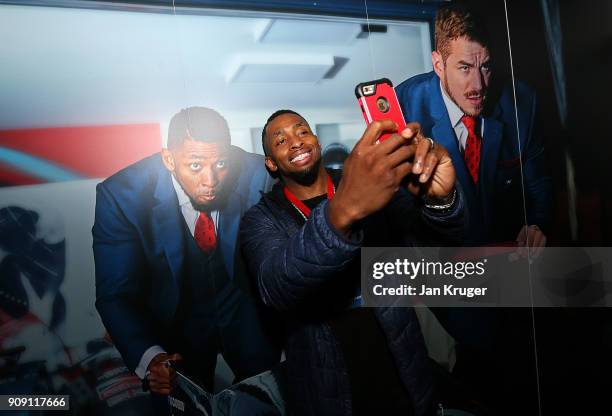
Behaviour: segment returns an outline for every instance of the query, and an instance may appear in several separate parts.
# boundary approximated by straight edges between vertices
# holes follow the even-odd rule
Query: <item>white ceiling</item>
[[[233,129],[261,126],[270,112],[280,108],[293,108],[324,123],[362,120],[353,95],[356,83],[386,76],[396,83],[410,76],[430,69],[430,40],[427,23],[387,22],[389,31],[359,40],[356,36],[365,20],[260,14],[243,17],[236,15],[193,15],[0,5],[0,129],[51,126],[160,122],[164,126],[169,117],[179,109],[191,105],[213,106],[227,117]],[[265,64],[269,77],[235,79],[230,75],[237,65],[253,61]],[[333,79],[321,79],[334,57],[347,58],[347,62]],[[297,63],[301,65],[313,64],[316,74],[302,66],[305,76],[292,76],[288,65]]]

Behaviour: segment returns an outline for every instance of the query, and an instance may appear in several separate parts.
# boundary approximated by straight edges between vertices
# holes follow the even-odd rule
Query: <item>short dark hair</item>
[[[181,145],[185,139],[190,138],[197,141],[209,143],[225,143],[230,144],[231,140],[228,124],[224,117],[220,115],[217,111],[204,107],[190,107],[181,110],[173,116],[169,124],[168,131],[168,137],[167,148],[175,148]]]
[[[489,47],[489,33],[482,17],[462,3],[454,3],[449,5],[443,6],[439,9],[436,15],[435,26],[435,48],[442,56],[444,63],[450,53],[450,42],[461,37],[467,37],[469,40],[477,42],[485,47]]]
[[[266,129],[269,124],[270,123],[276,118],[284,114],[293,114],[298,116],[304,119],[300,114],[292,110],[288,109],[282,109],[276,111],[271,115],[268,118],[263,128],[262,133],[262,146],[264,153],[265,156],[268,156],[268,154],[265,141],[266,141]]]

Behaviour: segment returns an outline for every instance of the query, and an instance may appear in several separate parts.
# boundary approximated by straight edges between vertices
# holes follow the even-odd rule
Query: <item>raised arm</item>
[[[310,299],[331,279],[340,278],[339,272],[359,254],[361,240],[358,236],[351,240],[347,239],[331,226],[326,212],[329,203],[323,202],[313,210],[309,219],[294,235],[290,236],[280,225],[273,212],[262,201],[247,212],[241,221],[240,238],[243,252],[252,275],[256,277],[258,290],[264,303],[279,310],[295,309]]]

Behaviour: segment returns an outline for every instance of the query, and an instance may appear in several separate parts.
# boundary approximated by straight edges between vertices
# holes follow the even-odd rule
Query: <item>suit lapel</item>
[[[154,195],[159,202],[153,209],[152,227],[153,241],[162,248],[165,253],[167,260],[174,278],[179,281],[184,261],[184,221],[178,204],[178,200],[172,184],[170,173],[162,166],[159,172],[159,178]]]
[[[432,135],[435,140],[441,144],[447,149],[452,160],[456,171],[457,179],[461,184],[466,192],[473,187],[472,180],[467,169],[463,156],[460,151],[454,131],[450,121],[442,95],[439,78],[437,76],[433,76],[430,82],[434,84],[429,87],[436,93],[430,95],[430,113],[433,119]]]
[[[241,149],[231,146],[231,164],[233,167],[230,172],[230,177],[226,178],[228,189],[232,189],[228,193],[226,201],[224,205],[219,211],[219,219],[218,230],[219,244],[218,248],[221,252],[229,278],[234,280],[234,271],[237,240],[240,221],[242,214],[242,207],[246,205],[246,200],[243,204],[243,199],[247,198],[251,177],[244,178],[242,174],[244,167],[243,154],[245,153]],[[246,193],[244,190],[246,185],[241,184],[241,179],[247,179]]]
[[[490,201],[494,191],[493,191],[499,155],[503,132],[503,124],[494,116],[484,118],[484,132],[482,144],[479,178],[481,182],[480,187],[484,201]]]
[[[227,203],[219,213],[219,221],[218,234],[220,237],[220,248],[229,277],[233,279],[234,273],[234,261],[238,231],[241,214],[241,195],[237,192],[231,192],[228,197]]]
[[[449,119],[447,118],[440,119],[434,125],[432,129],[432,134],[436,141],[445,146],[454,162],[454,166],[456,171],[458,181],[459,181],[465,189],[472,179],[470,177],[462,155],[460,151]]]

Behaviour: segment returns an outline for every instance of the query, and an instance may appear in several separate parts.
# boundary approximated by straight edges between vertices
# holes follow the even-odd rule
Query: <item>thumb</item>
[[[403,137],[407,139],[412,139],[417,137],[420,132],[420,124],[417,122],[411,122],[406,124],[405,129],[400,132],[402,136]]]

